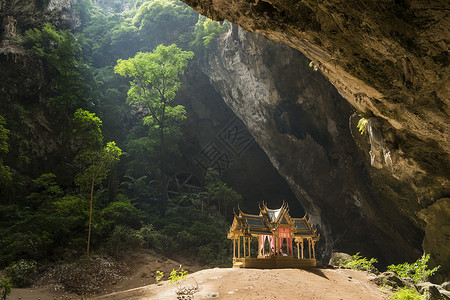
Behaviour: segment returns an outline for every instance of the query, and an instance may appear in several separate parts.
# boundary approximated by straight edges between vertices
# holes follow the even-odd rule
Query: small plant
[[[12,284],[10,279],[2,276],[0,276],[0,295],[2,300],[6,300],[7,296],[11,293],[12,288]]]
[[[177,296],[177,299],[181,300],[182,299],[192,299],[192,295],[196,292],[198,291],[198,284],[195,286],[181,287],[181,283],[187,279],[187,275],[188,271],[186,271],[180,266],[177,270],[173,269],[171,273],[170,273],[168,285],[170,284],[171,285],[175,283],[177,286],[176,292]]]
[[[170,274],[169,278],[170,282],[168,282],[168,286],[169,284],[171,285],[175,283],[177,286],[178,288],[181,283],[181,281],[182,281],[186,280],[188,271],[186,271],[180,266],[178,269],[178,270],[173,269]]]
[[[411,288],[405,287],[406,288],[402,288],[395,292],[390,295],[389,294],[389,299],[392,300],[425,300],[425,296],[419,294],[416,290]]]
[[[431,270],[427,269],[427,263],[430,258],[430,254],[425,254],[415,262],[411,264],[407,263],[396,265],[392,265],[388,266],[388,270],[396,272],[401,278],[411,278],[416,284],[422,282],[426,281],[428,277],[433,275],[440,267],[439,265]]]
[[[308,66],[311,68],[313,68],[314,71],[317,71],[319,67],[317,66],[319,65],[314,64],[313,61],[311,61]]]
[[[360,133],[362,134],[366,131],[369,119],[366,118],[361,116],[360,120],[358,122],[357,126]]]
[[[343,267],[352,269],[357,270],[359,270],[374,271],[376,268],[372,265],[378,262],[376,258],[372,258],[369,260],[365,257],[363,257],[359,255],[360,253],[358,252],[349,259],[339,260],[338,264]]]
[[[157,274],[155,278],[155,279],[157,282],[161,281],[164,275],[165,274],[161,271],[157,270],[156,272]]]

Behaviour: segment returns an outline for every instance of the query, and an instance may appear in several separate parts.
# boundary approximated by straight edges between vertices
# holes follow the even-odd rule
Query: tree
[[[132,25],[138,28],[138,34],[141,47],[139,51],[147,51],[147,49],[152,49],[157,45],[161,43],[167,43],[165,44],[175,43],[183,47],[188,47],[188,41],[192,39],[193,28],[196,22],[198,14],[188,6],[180,1],[176,0],[156,0],[143,3],[136,12],[132,20]]]
[[[8,141],[10,132],[4,125],[6,125],[6,121],[4,117],[0,115],[0,188],[7,186],[11,181],[12,179],[12,174],[10,169],[8,166],[4,165],[3,161],[2,156],[8,153],[9,151],[9,145],[7,141]]]
[[[52,107],[57,109],[56,117],[67,116],[71,115],[76,107],[85,106],[94,101],[92,95],[92,90],[95,90],[95,81],[92,73],[82,58],[81,51],[81,46],[73,34],[69,30],[61,31],[49,23],[45,23],[41,30],[36,28],[26,31],[22,40],[22,44],[34,54],[42,59],[45,69],[45,73],[48,83],[45,87],[45,91]]]
[[[183,51],[174,44],[167,46],[160,45],[152,52],[144,53],[140,52],[134,57],[127,60],[123,60],[119,59],[115,68],[115,72],[121,75],[132,79],[130,88],[128,92],[128,102],[133,105],[146,109],[148,115],[142,119],[144,124],[159,131],[160,164],[161,180],[161,198],[160,214],[164,218],[167,203],[166,164],[167,147],[165,139],[167,132],[173,131],[177,129],[181,121],[185,119],[185,108],[181,105],[171,106],[177,91],[181,87],[181,82],[179,76],[183,74],[189,60],[193,58],[193,52],[187,51]]]
[[[205,182],[206,184],[205,189],[208,203],[217,204],[219,214],[222,213],[222,207],[223,209],[223,216],[227,219],[227,213],[230,208],[234,207],[242,201],[242,196],[230,187],[224,182],[220,180],[218,172],[210,168],[209,168],[205,176]]]
[[[93,204],[94,188],[96,184],[100,184],[106,177],[111,169],[117,162],[123,151],[116,146],[115,142],[109,142],[103,147],[103,136],[100,127],[102,124],[101,120],[93,113],[79,108],[74,115],[74,132],[79,143],[80,141],[81,149],[76,158],[82,165],[88,166],[76,176],[75,182],[84,192],[90,188],[90,207],[88,231],[87,252],[89,258],[90,248],[91,231]]]

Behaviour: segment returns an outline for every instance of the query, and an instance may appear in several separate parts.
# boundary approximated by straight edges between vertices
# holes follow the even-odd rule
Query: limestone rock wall
[[[15,149],[8,154],[15,157],[25,153],[33,153],[28,163],[19,164],[20,172],[34,178],[45,172],[62,173],[71,166],[58,164],[58,158],[67,155],[69,151],[64,150],[59,128],[55,128],[51,123],[46,106],[47,100],[43,94],[43,89],[47,82],[42,62],[36,57],[26,52],[17,37],[32,27],[40,28],[44,23],[49,22],[61,29],[74,29],[80,26],[80,17],[77,11],[78,0],[32,0],[28,1],[14,0],[0,0],[0,114],[14,120],[17,129],[9,140]],[[63,179],[70,183],[72,178]],[[46,169],[41,169],[43,164]],[[26,143],[21,142],[22,138]]]
[[[78,28],[81,24],[80,16],[77,8],[78,4],[78,0],[31,0],[27,1],[19,0],[0,0],[0,17],[4,23],[6,18],[14,18],[19,32],[22,33],[26,30],[35,27],[41,27],[44,23],[49,22],[61,29],[71,29]],[[0,31],[0,35],[4,34],[6,28],[4,25]]]
[[[374,115],[389,123],[403,139],[400,144],[410,145],[406,139],[413,138],[433,145],[426,149],[437,156],[436,160],[432,158],[421,162],[431,164],[435,161],[445,161],[439,170],[448,170],[450,158],[446,154],[450,150],[448,117],[449,113],[449,68],[448,41],[450,24],[448,1],[380,1],[376,0],[364,1],[320,1],[306,0],[300,1],[278,0],[267,1],[217,0],[208,1],[183,0],[198,11],[216,20],[226,19],[252,32],[260,33],[273,40],[283,42],[299,50],[309,58],[336,87],[343,97],[361,112]],[[413,153],[408,153],[411,157],[416,158]]]
[[[423,235],[405,214],[389,213],[389,200],[375,188],[365,163],[366,157],[359,151],[349,127],[354,110],[322,75],[309,66],[309,60],[294,49],[268,40],[261,36],[249,33],[233,25],[225,38],[219,41],[216,53],[209,57],[209,65],[203,69],[230,107],[244,122],[258,143],[265,151],[282,176],[287,180],[302,205],[312,218],[312,222],[320,228],[321,240],[320,246],[326,262],[333,250],[360,251],[392,261],[404,257],[413,257],[419,255]],[[371,127],[376,128],[375,120],[371,120]],[[376,130],[372,134],[376,139]],[[370,139],[366,138],[366,147]]]

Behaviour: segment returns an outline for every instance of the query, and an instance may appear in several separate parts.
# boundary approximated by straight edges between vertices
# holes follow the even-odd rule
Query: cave
[[[378,259],[379,267],[415,260],[424,253],[431,254],[430,267],[441,266],[435,280],[446,281],[450,272],[450,221],[449,67],[448,42],[450,23],[448,1],[325,1],[243,1],[203,0],[164,1],[153,7],[151,1],[91,1],[61,0],[39,1],[0,1],[1,30],[0,57],[0,187],[1,205],[6,217],[0,224],[4,233],[12,239],[21,234],[18,223],[30,226],[29,211],[50,215],[46,209],[55,205],[63,212],[61,201],[46,203],[51,198],[71,201],[82,194],[74,179],[81,174],[78,158],[81,143],[74,136],[75,128],[73,114],[78,107],[95,112],[103,122],[104,141],[114,140],[125,151],[121,159],[95,191],[93,179],[91,200],[96,197],[99,216],[116,216],[111,211],[124,204],[137,214],[132,218],[118,218],[114,226],[103,220],[94,236],[100,240],[92,246],[100,251],[116,230],[137,230],[145,222],[168,234],[188,236],[183,241],[160,242],[161,252],[173,247],[183,251],[197,235],[177,229],[178,213],[195,226],[208,226],[189,219],[197,214],[188,211],[192,206],[224,224],[232,221],[238,209],[257,215],[262,203],[273,209],[288,203],[292,216],[307,216],[320,235],[316,248],[318,265],[326,266],[335,252],[357,253]],[[175,44],[196,54],[182,74],[174,102],[185,110],[184,120],[173,132],[182,136],[168,155],[167,177],[158,164],[157,145],[145,121],[145,106],[129,106],[129,80],[116,74],[116,61],[131,59],[136,53],[153,51],[159,44]],[[11,250],[19,258],[52,259],[64,251],[57,238],[42,238],[29,227],[34,236],[15,249],[11,240],[1,242],[6,253],[0,252],[0,268],[14,262]],[[213,170],[224,189],[233,188],[242,199],[212,203],[207,199],[209,169]],[[174,223],[156,217],[159,196],[168,201],[168,213]],[[45,30],[52,42],[46,44],[35,37]],[[60,241],[81,248],[81,242],[66,237]],[[57,52],[60,41],[65,41],[70,54]],[[194,253],[208,257],[210,249],[203,248]],[[134,208],[149,214],[144,219]],[[84,232],[80,224],[76,234]]]

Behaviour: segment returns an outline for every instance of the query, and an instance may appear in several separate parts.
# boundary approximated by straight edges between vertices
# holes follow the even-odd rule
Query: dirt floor
[[[362,299],[366,300],[377,299],[387,299],[387,295],[381,291],[379,287],[370,282],[371,275],[353,270],[316,268],[312,269],[266,269],[262,270],[254,269],[217,268],[200,270],[203,266],[196,264],[184,263],[183,268],[190,271],[188,278],[180,287],[199,287],[193,299],[282,299]],[[181,265],[178,262],[150,252],[146,252],[129,258],[127,263],[129,267],[120,279],[104,283],[96,294],[90,293],[82,298],[112,300],[131,299],[159,299],[164,300],[177,299],[176,291],[177,285],[167,285],[168,281],[155,282],[156,269],[163,271],[167,276],[173,268],[177,269]],[[82,299],[80,295],[65,293],[52,286],[42,288],[24,289],[14,289],[9,299],[35,300],[40,299]]]
[[[203,270],[192,274],[184,284],[186,286],[198,284],[199,291],[194,294],[194,299],[209,299],[213,298],[224,299],[330,299],[346,299],[350,300],[363,299],[367,300],[376,299],[387,299],[386,295],[382,293],[378,287],[369,282],[370,276],[362,272],[338,269],[311,269],[307,270],[293,269],[264,270],[252,269],[217,269]],[[146,286],[141,288],[100,297],[98,299],[118,300],[123,299],[176,299],[175,290],[177,288],[164,282],[162,284]]]

